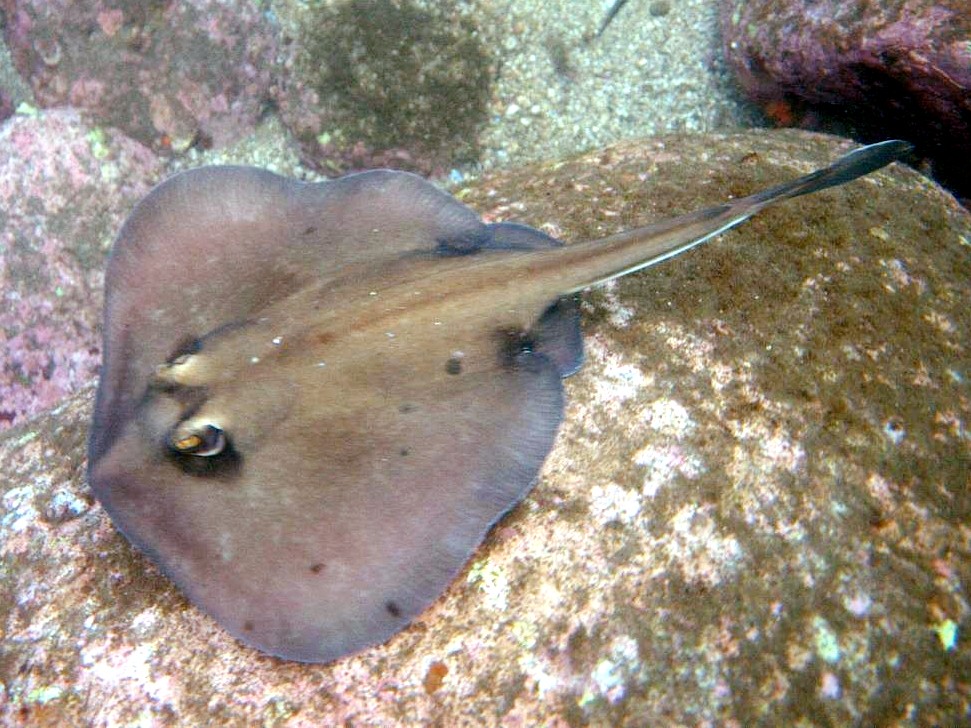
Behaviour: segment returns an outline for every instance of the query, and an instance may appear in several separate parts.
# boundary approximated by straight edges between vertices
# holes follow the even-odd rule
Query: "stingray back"
[[[444,590],[492,525],[529,490],[553,442],[564,409],[560,376],[580,364],[576,306],[567,298],[553,306],[537,327],[536,346],[493,358],[495,363],[455,377],[436,362],[425,371],[420,360],[404,368],[391,358],[374,356],[345,376],[333,365],[331,379],[291,374],[297,369],[273,368],[259,382],[216,386],[198,396],[231,399],[242,422],[251,403],[279,396],[287,401],[268,436],[239,444],[231,462],[197,473],[171,454],[158,424],[178,415],[173,399],[156,396],[149,384],[154,370],[187,345],[225,327],[251,321],[310,286],[321,286],[362,262],[375,267],[412,254],[474,254],[480,242],[515,250],[556,244],[538,233],[483,224],[472,211],[415,176],[379,171],[312,186],[248,168],[211,168],[181,175],[155,189],[126,222],[111,256],[107,282],[104,362],[89,450],[89,474],[94,492],[122,531],[145,552],[198,604],[241,640],[271,654],[302,661],[327,661],[384,640],[403,627]]]

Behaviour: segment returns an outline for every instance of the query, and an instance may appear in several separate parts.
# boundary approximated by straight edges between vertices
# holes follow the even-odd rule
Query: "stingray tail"
[[[849,182],[875,171],[909,154],[913,148],[910,143],[899,140],[889,140],[859,148],[845,155],[828,167],[809,174],[792,181],[773,187],[739,200],[762,206],[775,202],[823,190]]]
[[[890,140],[859,148],[842,157],[829,166],[793,180],[727,203],[593,241],[569,246],[557,253],[563,259],[561,271],[574,271],[572,280],[560,280],[558,291],[569,293],[646,268],[680,254],[738,225],[771,204],[843,184],[870,173],[908,155],[913,147],[905,141]]]

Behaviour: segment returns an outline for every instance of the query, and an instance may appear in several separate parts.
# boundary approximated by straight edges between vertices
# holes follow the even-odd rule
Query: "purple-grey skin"
[[[909,144],[892,140],[858,149],[823,170],[738,200],[605,238],[566,246],[533,228],[511,223],[484,224],[476,213],[416,175],[378,170],[311,185],[253,168],[213,167],[184,172],[162,183],[140,202],[119,234],[108,265],[105,316],[105,358],[89,445],[89,477],[94,491],[121,531],[183,589],[190,599],[244,643],[287,660],[327,662],[386,640],[404,627],[442,593],[499,518],[528,494],[553,443],[565,407],[561,379],[579,369],[583,356],[576,294],[584,288],[659,263],[732,228],[770,204],[851,181],[908,154]]]

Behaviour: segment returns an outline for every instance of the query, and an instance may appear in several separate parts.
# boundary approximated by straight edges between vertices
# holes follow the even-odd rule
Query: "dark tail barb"
[[[913,150],[913,146],[907,142],[899,140],[890,140],[859,148],[845,155],[828,167],[789,182],[762,191],[753,195],[749,199],[755,203],[793,198],[843,184],[870,173],[906,156]]]

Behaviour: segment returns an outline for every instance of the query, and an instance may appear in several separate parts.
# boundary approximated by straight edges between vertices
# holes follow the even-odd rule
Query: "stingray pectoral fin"
[[[504,367],[440,378],[430,387],[410,372],[376,392],[303,393],[314,405],[294,413],[253,450],[238,452],[238,468],[192,471],[180,466],[177,456],[142,434],[151,430],[132,420],[90,473],[94,489],[118,525],[201,607],[240,640],[268,653],[292,660],[322,663],[386,640],[441,594],[496,520],[528,492],[553,441],[563,410],[562,386],[557,368],[542,355],[522,353]]]
[[[584,360],[583,338],[580,323],[579,297],[575,295],[567,295],[559,298],[547,308],[533,328],[534,350],[553,361],[562,377],[569,377],[580,369]]]
[[[105,358],[89,452],[95,459],[111,443],[113,419],[129,417],[147,381],[156,368],[205,334],[258,319],[271,304],[345,274],[348,266],[372,266],[374,270],[417,251],[433,252],[437,240],[480,240],[485,226],[473,211],[416,175],[379,169],[312,185],[251,167],[215,166],[184,171],[159,184],[137,205],[120,232],[111,252],[106,279],[105,326]]]
[[[539,250],[562,247],[563,243],[557,239],[541,231],[529,226],[513,222],[490,223],[484,226],[486,242],[483,246],[483,249],[512,251]]]

